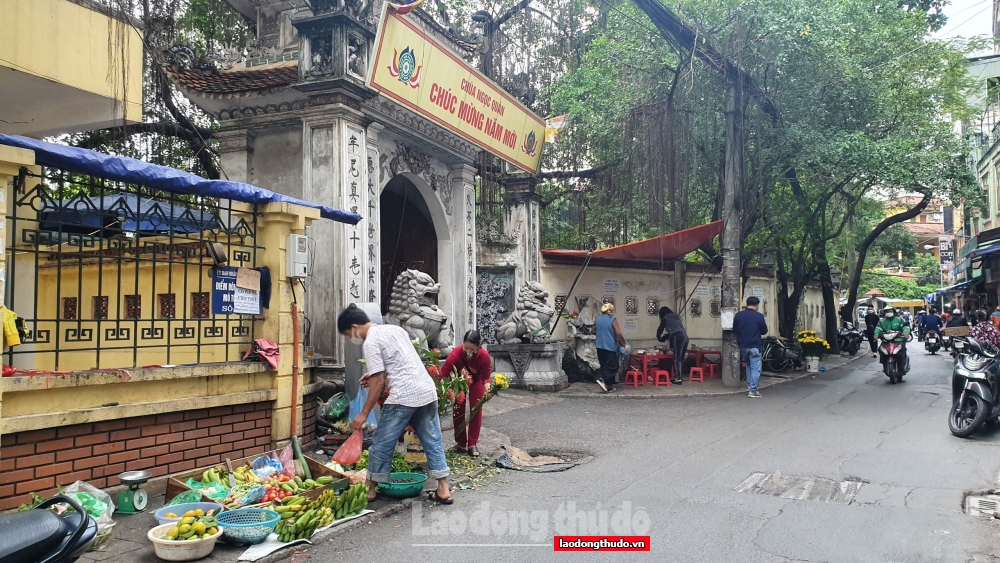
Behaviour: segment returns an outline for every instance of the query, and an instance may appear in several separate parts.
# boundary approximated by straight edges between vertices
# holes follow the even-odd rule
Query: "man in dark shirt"
[[[748,397],[753,398],[762,397],[757,388],[761,370],[761,363],[763,343],[761,337],[768,332],[765,317],[757,311],[760,300],[755,296],[749,296],[746,301],[748,307],[734,316],[733,329],[736,334],[737,342],[740,349],[742,361],[746,362],[748,366],[747,371]]]
[[[682,384],[683,365],[686,358],[689,343],[689,339],[680,316],[665,306],[659,309],[660,324],[657,330],[657,341],[666,342],[669,338],[674,356],[674,370],[672,384]]]
[[[872,357],[877,357],[877,351],[878,345],[874,335],[875,329],[880,319],[874,308],[869,308],[864,318],[866,327],[865,329],[865,333],[870,345]]]
[[[934,309],[931,309],[930,313],[924,316],[923,318],[921,327],[924,333],[931,332],[929,331],[939,332],[942,324],[941,320]]]
[[[958,309],[954,309],[952,318],[947,322],[947,328],[956,327],[969,326],[968,321],[962,316],[962,312]]]

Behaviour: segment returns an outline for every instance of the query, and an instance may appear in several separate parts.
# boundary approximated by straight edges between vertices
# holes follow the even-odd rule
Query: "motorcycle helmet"
[[[961,310],[957,309],[954,309],[953,314],[954,315],[962,315]]]

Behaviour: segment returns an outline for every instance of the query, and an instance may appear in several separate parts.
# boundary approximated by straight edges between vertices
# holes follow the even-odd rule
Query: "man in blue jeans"
[[[374,500],[376,485],[390,481],[391,464],[396,445],[408,425],[414,428],[428,460],[429,477],[438,481],[437,489],[427,495],[427,500],[449,505],[453,503],[447,478],[450,472],[445,457],[439,419],[436,383],[428,373],[405,330],[396,325],[373,325],[363,311],[352,304],[339,315],[336,329],[349,339],[352,344],[362,346],[367,372],[361,377],[360,386],[369,388],[367,399],[362,411],[352,420],[352,430],[360,432],[386,385],[390,392],[383,406],[369,454],[368,474],[369,500]]]
[[[742,361],[747,363],[748,398],[761,398],[757,387],[761,372],[761,363],[763,344],[761,336],[768,333],[765,317],[757,311],[760,300],[755,296],[751,296],[746,299],[747,308],[735,315],[733,327],[740,350]]]

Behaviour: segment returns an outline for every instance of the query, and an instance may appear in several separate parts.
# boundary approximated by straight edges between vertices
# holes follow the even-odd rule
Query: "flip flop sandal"
[[[466,450],[469,455],[473,457],[480,457],[481,454],[476,446],[472,446]]]
[[[444,505],[450,505],[454,503],[454,499],[450,497],[446,499],[444,499],[438,496],[436,491],[432,491],[426,494],[425,500],[433,502],[437,502]]]

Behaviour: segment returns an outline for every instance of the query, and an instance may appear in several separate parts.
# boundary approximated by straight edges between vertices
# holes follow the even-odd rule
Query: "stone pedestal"
[[[566,346],[566,342],[558,341],[549,343],[529,344],[489,344],[487,348],[494,360],[493,372],[503,374],[509,378],[512,387],[534,391],[559,391],[569,386],[568,378],[562,368],[562,360]]]

